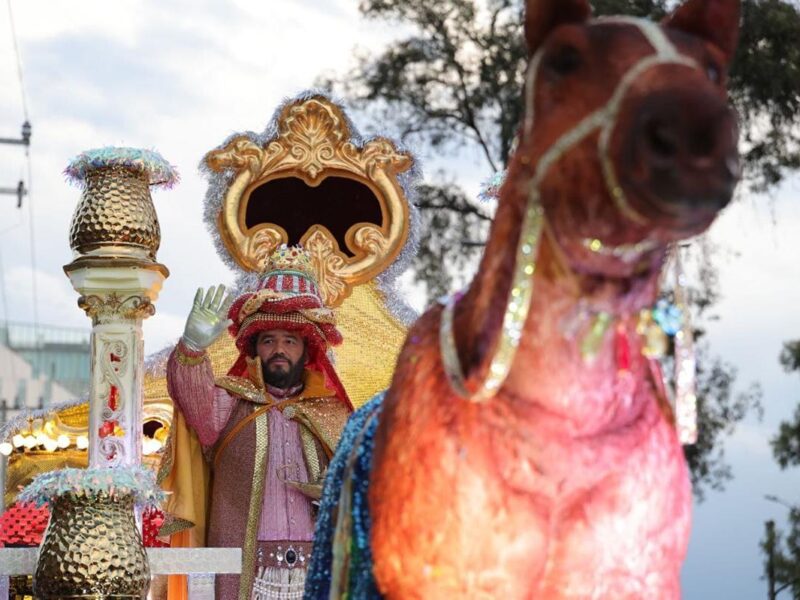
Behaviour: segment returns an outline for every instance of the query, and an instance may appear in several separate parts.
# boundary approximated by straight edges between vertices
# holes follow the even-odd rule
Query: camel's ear
[[[721,50],[729,64],[733,57],[737,46],[739,32],[740,0],[688,0],[681,5],[661,23],[666,27],[683,31],[704,39],[711,43]]]
[[[586,21],[591,16],[591,8],[587,0],[527,0],[525,16],[525,35],[529,54],[533,55],[546,37],[557,26],[568,23],[580,23]]]

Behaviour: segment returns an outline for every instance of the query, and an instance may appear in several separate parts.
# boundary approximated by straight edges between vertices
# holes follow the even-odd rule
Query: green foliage
[[[482,252],[484,243],[470,239],[475,231],[487,227],[492,218],[480,207],[469,201],[461,189],[454,184],[440,186],[425,184],[417,189],[417,205],[422,216],[421,223],[420,252],[414,265],[417,279],[426,283],[428,296],[434,298],[447,294],[452,287],[452,273],[464,270],[470,262]],[[452,271],[442,269],[442,265],[451,265]],[[448,231],[450,235],[442,236],[441,231]],[[452,243],[451,239],[458,239],[460,243]]]
[[[697,386],[699,435],[697,442],[693,445],[684,447],[684,453],[689,465],[694,495],[699,500],[704,499],[707,490],[723,490],[725,483],[732,478],[731,468],[725,461],[723,443],[723,437],[732,434],[736,424],[752,411],[761,412],[761,389],[756,383],[744,392],[735,393],[734,388],[736,369],[717,358],[708,358],[707,347],[698,352],[697,371]]]
[[[739,47],[730,72],[731,97],[740,115],[744,154],[744,173],[753,190],[762,191],[772,188],[790,172],[800,168],[800,42],[800,13],[797,3],[780,0],[745,0],[742,4],[742,23]]]
[[[780,424],[778,434],[771,442],[773,453],[781,468],[800,465],[800,403],[796,408],[792,421],[785,421]],[[779,358],[781,364],[787,372],[800,371],[800,340],[786,342]]]
[[[765,556],[764,568],[768,578],[771,569],[774,582],[776,595],[786,589],[790,589],[794,598],[800,598],[800,509],[792,507],[789,513],[790,534],[786,537],[781,531],[776,529],[771,521],[767,523],[766,533],[760,544]],[[772,560],[770,565],[770,555]]]
[[[789,506],[788,535],[784,535],[780,530],[775,530],[774,525],[768,524],[766,536],[761,543],[762,548],[766,555],[765,571],[769,577],[769,560],[771,555],[774,579],[779,589],[790,588],[795,598],[800,598],[800,506]],[[773,455],[783,469],[800,465],[800,405],[797,405],[792,421],[780,423],[778,435],[771,440]],[[800,372],[800,340],[785,342],[779,361],[787,372]]]

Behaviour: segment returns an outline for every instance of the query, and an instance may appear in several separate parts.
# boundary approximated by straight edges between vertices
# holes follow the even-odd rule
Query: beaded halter
[[[644,57],[632,66],[621,78],[608,102],[590,114],[561,136],[542,156],[538,162],[528,189],[528,199],[517,247],[511,289],[503,317],[500,338],[491,358],[488,375],[472,389],[468,389],[458,355],[453,329],[453,315],[458,296],[451,296],[443,311],[440,324],[440,348],[444,369],[453,390],[460,396],[473,402],[482,402],[496,395],[509,374],[530,308],[533,295],[535,264],[545,217],[540,202],[540,186],[552,166],[569,150],[595,131],[599,130],[598,153],[607,190],[620,213],[629,220],[638,224],[648,223],[648,219],[630,205],[618,181],[613,163],[608,154],[609,143],[617,121],[622,103],[635,80],[654,66],[673,64],[699,69],[699,65],[690,57],[680,54],[659,25],[642,19],[622,17],[599,19],[603,22],[632,25],[638,29],[653,48],[654,53]],[[540,48],[530,62],[526,79],[526,113],[523,126],[523,136],[528,139],[534,126],[534,86],[543,54]]]

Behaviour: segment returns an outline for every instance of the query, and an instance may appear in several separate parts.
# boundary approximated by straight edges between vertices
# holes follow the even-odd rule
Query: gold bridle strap
[[[646,223],[647,219],[629,204],[618,181],[613,164],[608,155],[609,144],[622,103],[635,80],[652,67],[664,64],[675,64],[697,69],[698,65],[692,58],[681,55],[658,25],[645,20],[618,17],[601,20],[607,23],[629,24],[638,28],[656,52],[642,58],[623,75],[607,103],[586,117],[559,138],[541,157],[529,185],[527,204],[520,232],[510,290],[502,322],[500,337],[492,355],[487,376],[472,389],[468,389],[459,358],[453,330],[453,313],[459,296],[452,295],[442,312],[440,326],[440,349],[444,369],[453,390],[460,396],[473,402],[482,402],[496,395],[510,371],[531,305],[534,285],[533,279],[545,216],[540,205],[540,185],[552,167],[568,150],[599,129],[598,152],[607,189],[622,216],[638,224]],[[526,79],[526,114],[524,119],[523,136],[530,137],[534,123],[534,86],[543,52],[540,48],[531,60]]]

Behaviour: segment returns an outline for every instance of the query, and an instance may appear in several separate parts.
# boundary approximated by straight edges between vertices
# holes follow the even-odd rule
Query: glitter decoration
[[[147,174],[149,185],[170,188],[179,182],[179,176],[175,167],[171,165],[157,152],[150,150],[126,147],[104,147],[83,152],[71,160],[64,173],[68,180],[77,185],[83,185],[89,172],[100,169],[118,167],[129,169]]]
[[[683,327],[683,309],[677,305],[669,302],[665,299],[659,299],[652,311],[652,318],[662,329],[668,336],[675,336]]]
[[[693,332],[689,316],[685,288],[685,276],[682,269],[679,249],[675,250],[675,302],[678,308],[684,316],[681,328],[675,335],[674,343],[675,415],[679,440],[683,444],[694,444],[697,439],[696,359],[693,337]]]
[[[445,371],[453,389],[460,396],[475,402],[482,402],[494,396],[503,384],[510,370],[530,308],[533,295],[535,267],[544,219],[543,211],[539,200],[538,185],[533,184],[530,189],[528,205],[524,216],[517,248],[510,294],[504,311],[500,338],[492,355],[487,377],[472,390],[467,389],[464,375],[459,362],[455,339],[453,333],[453,313],[458,297],[454,296],[443,309],[440,326],[440,347]]]
[[[612,317],[609,313],[601,312],[594,316],[591,327],[587,333],[583,338],[580,345],[581,354],[584,361],[590,362],[595,359],[601,347],[604,337],[612,322]]]
[[[631,264],[640,260],[644,254],[661,248],[661,244],[657,240],[647,239],[641,241],[633,244],[626,244],[612,245],[604,244],[600,239],[594,238],[585,238],[580,242],[584,247],[592,252],[603,256],[616,258],[627,264]]]
[[[480,191],[477,198],[482,202],[487,203],[499,199],[500,189],[505,180],[507,172],[505,169],[501,171],[498,171],[490,177],[482,182]]]
[[[164,500],[164,494],[156,484],[155,475],[150,469],[143,467],[114,467],[85,469],[67,468],[45,473],[37,476],[18,496],[18,502],[31,502],[40,508],[54,498],[70,493],[78,495],[106,493],[110,496],[132,496],[137,506],[156,506]]]
[[[314,549],[306,581],[305,600],[327,600],[331,595],[331,585],[334,580],[343,584],[348,591],[347,597],[368,600],[381,599],[372,572],[373,559],[370,544],[371,521],[368,505],[368,490],[374,439],[378,424],[385,392],[381,392],[353,414],[343,432],[338,448],[330,463],[316,524]],[[346,544],[350,559],[343,572],[334,572],[334,552],[343,548],[335,549],[335,544]],[[334,539],[337,532],[337,520],[344,517],[339,510],[340,503],[352,506],[349,513],[350,527],[341,539]],[[345,481],[350,482],[351,498],[341,499],[340,491],[346,488]]]
[[[165,377],[167,370],[167,363],[170,355],[177,344],[180,338],[177,338],[174,342],[167,345],[161,350],[151,354],[145,358],[144,364],[145,374],[150,377],[155,378]]]

